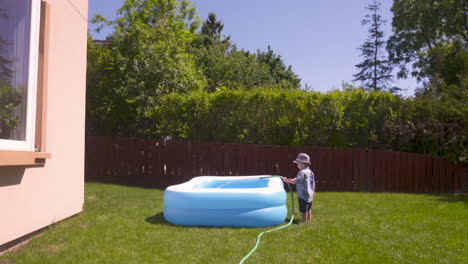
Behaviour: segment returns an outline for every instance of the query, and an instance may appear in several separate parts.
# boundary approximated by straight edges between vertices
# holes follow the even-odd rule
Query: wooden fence
[[[292,162],[300,151],[307,153],[311,156],[311,167],[316,177],[318,191],[389,192],[432,193],[457,193],[465,191],[466,183],[465,167],[453,164],[440,158],[419,154],[362,149],[348,149],[334,148],[232,144],[165,141],[161,140],[106,137],[93,137],[87,136],[86,143],[85,173],[87,181],[96,181],[120,184],[162,188],[187,181],[195,176],[206,175],[250,175],[269,174],[286,176],[292,178],[297,174],[297,168]]]

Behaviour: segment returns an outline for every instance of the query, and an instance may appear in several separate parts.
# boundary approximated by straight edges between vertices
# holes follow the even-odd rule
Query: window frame
[[[0,147],[0,166],[31,166],[36,167],[45,165],[46,159],[51,159],[51,154],[46,152],[46,125],[47,103],[48,71],[49,41],[50,19],[51,8],[49,3],[45,0],[31,0],[32,5],[35,1],[39,4],[40,12],[36,13],[39,18],[38,40],[37,45],[31,47],[37,52],[37,56],[34,62],[37,70],[32,75],[36,76],[35,91],[34,96],[36,99],[33,109],[35,113],[35,120],[32,120],[32,129],[36,131],[32,138],[33,149],[28,151],[14,150],[9,149],[5,150]],[[34,143],[36,148],[40,148],[39,152],[34,150]]]
[[[21,151],[34,151],[36,122],[36,108],[38,79],[38,66],[39,48],[41,13],[41,0],[30,0],[31,4],[30,36],[29,47],[29,59],[27,83],[27,90],[26,111],[26,135],[25,140],[18,140],[0,139],[0,151],[4,150]]]

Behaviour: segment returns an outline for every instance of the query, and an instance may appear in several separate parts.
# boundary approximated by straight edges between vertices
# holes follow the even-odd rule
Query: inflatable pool
[[[286,193],[284,189],[282,180],[279,178],[264,178],[270,175],[261,175],[257,176],[240,176],[232,177],[204,176],[196,177],[187,182],[177,185],[169,186],[164,193],[164,216],[167,221],[177,225],[208,226],[263,227],[277,225],[283,223],[287,215],[286,198]]]

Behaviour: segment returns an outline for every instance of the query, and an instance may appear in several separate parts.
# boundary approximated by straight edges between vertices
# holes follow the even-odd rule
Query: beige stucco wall
[[[7,167],[0,167],[0,245],[4,244],[25,235],[76,214],[82,211],[84,199],[84,155],[86,56],[87,18],[87,0],[47,0],[51,6],[49,45],[49,65],[48,69],[46,141],[47,152],[51,153],[52,158],[47,160],[44,167],[28,168],[19,166]]]

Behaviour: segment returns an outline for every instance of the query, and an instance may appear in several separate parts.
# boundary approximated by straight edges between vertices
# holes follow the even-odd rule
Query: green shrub
[[[395,114],[392,109],[397,106],[397,98],[387,93],[372,92],[355,89],[343,92],[335,91],[324,94],[315,92],[276,90],[261,89],[252,91],[234,90],[225,90],[212,93],[200,92],[195,92],[187,94],[171,94],[162,98],[160,104],[148,115],[152,120],[153,127],[146,135],[168,137],[175,139],[245,143],[268,144],[303,145],[334,146],[343,147],[355,146],[370,147],[378,146],[389,141],[378,136],[390,134],[381,132],[387,129],[385,125]]]
[[[151,125],[144,136],[169,138],[179,140],[208,141],[255,144],[296,145],[303,145],[337,147],[358,147],[424,153],[441,156],[456,162],[466,163],[466,123],[462,123],[466,112],[462,107],[453,106],[449,109],[446,105],[427,100],[411,98],[407,99],[387,93],[348,88],[343,91],[332,91],[327,93],[309,92],[299,90],[259,89],[251,91],[239,90],[223,90],[211,93],[200,91],[183,94],[175,93],[162,97],[159,104],[147,113]]]
[[[9,138],[9,134],[11,130],[15,129],[20,122],[19,118],[14,114],[14,111],[19,104],[20,106],[21,100],[21,95],[10,85],[5,81],[0,79],[0,139]]]

